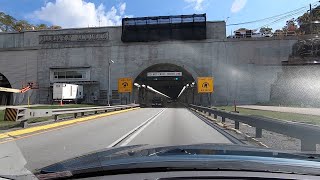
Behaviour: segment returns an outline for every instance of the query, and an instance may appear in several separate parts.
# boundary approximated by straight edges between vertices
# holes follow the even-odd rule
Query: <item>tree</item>
[[[272,28],[265,27],[261,27],[263,28],[260,28],[259,32],[262,34],[267,34],[272,32]]]
[[[286,26],[285,26],[281,29],[285,32],[292,31],[296,31],[298,29],[296,23],[295,19],[293,19],[295,18],[291,19],[286,22]]]
[[[62,27],[61,26],[53,25],[48,28],[50,29],[62,29]]]
[[[245,31],[250,30],[245,28],[244,28],[240,28],[237,30],[235,31]]]
[[[6,14],[2,12],[0,12],[0,29],[5,32],[10,31],[14,30],[13,29],[14,24],[16,23],[16,19],[11,16]]]
[[[34,26],[28,23],[28,22],[24,20],[20,20],[16,22],[13,27],[15,31],[19,31],[19,32],[27,30],[34,30]]]
[[[49,26],[45,24],[34,25],[25,20],[17,20],[13,17],[4,13],[5,12],[0,12],[0,33],[1,31],[3,32],[18,31],[18,32],[30,30],[38,30],[51,29],[55,30],[56,29],[61,29],[61,27],[56,25]]]
[[[36,30],[41,30],[48,29],[48,26],[45,24],[38,24],[40,25],[36,26]]]
[[[315,23],[310,24],[311,22],[316,21],[320,21],[320,6],[317,6],[317,7],[311,10],[311,12],[307,12],[305,13],[301,16],[297,18],[298,23],[300,27],[299,28],[300,31],[305,33],[308,34],[312,32],[313,33],[319,33],[320,31],[320,29],[319,24]]]
[[[309,13],[304,13],[302,16],[298,17],[298,20],[297,18],[299,26],[303,25],[304,24],[308,24],[310,21],[310,17]]]
[[[309,24],[311,20],[312,21],[320,21],[320,6],[317,6],[317,7],[311,10],[311,13],[309,12],[304,13],[303,15],[297,18],[298,24],[300,25],[305,24]]]

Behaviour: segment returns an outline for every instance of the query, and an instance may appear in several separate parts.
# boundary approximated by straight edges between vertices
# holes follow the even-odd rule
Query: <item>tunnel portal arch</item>
[[[139,75],[135,78],[134,83],[141,85],[149,86],[158,91],[168,96],[172,99],[177,99],[180,93],[184,86],[189,85],[189,88],[191,84],[195,82],[195,79],[192,74],[183,67],[174,64],[168,63],[160,63],[162,64],[158,64],[152,65],[143,70]],[[145,95],[140,87],[139,92],[139,101],[149,101],[152,96],[146,99]],[[174,76],[176,75],[159,75],[160,72],[164,73],[165,72],[180,72],[176,74],[182,73],[180,77],[180,75]],[[148,73],[155,73],[155,75],[148,75]],[[185,91],[184,93],[184,97],[187,97]]]
[[[0,90],[0,106],[3,105],[12,105],[13,101],[13,93],[7,92],[1,92]],[[12,87],[8,79],[1,73],[0,74],[0,87],[11,88],[12,88]]]

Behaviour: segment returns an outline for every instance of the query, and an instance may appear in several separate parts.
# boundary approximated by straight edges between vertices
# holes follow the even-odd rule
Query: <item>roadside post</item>
[[[214,91],[214,78],[212,77],[198,77],[197,88],[198,86],[197,90],[198,88],[198,93],[203,94],[208,94],[210,96],[209,100],[209,104],[211,107],[211,98],[212,94]],[[202,103],[202,99],[201,97],[203,96],[200,96],[201,103]]]
[[[30,108],[30,95],[28,93],[28,108]]]
[[[130,98],[133,87],[133,83],[132,78],[128,77],[124,78],[119,78],[118,81],[118,91],[120,94],[121,98],[120,99],[122,105],[122,93],[128,93],[129,97],[129,102],[130,102]],[[124,103],[128,104],[128,97],[126,96],[125,95],[126,100],[125,100],[126,102]]]

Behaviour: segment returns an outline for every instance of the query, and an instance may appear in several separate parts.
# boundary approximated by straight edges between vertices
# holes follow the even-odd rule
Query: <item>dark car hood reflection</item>
[[[92,153],[58,163],[48,166],[39,170],[42,173],[47,173],[78,170],[102,167],[109,167],[107,166],[144,162],[152,162],[159,161],[159,163],[166,161],[177,161],[177,159],[183,161],[195,161],[204,160],[209,161],[213,160],[220,161],[245,161],[260,162],[284,165],[293,165],[314,167],[320,169],[320,160],[319,156],[299,153],[294,153],[286,151],[279,151],[263,148],[252,147],[252,146],[218,144],[198,144],[196,145],[172,146],[158,146],[138,145],[121,147],[108,149]]]

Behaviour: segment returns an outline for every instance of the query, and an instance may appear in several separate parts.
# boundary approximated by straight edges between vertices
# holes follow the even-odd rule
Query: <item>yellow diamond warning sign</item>
[[[198,77],[198,84],[197,82],[198,88],[198,93],[212,93],[214,90],[214,81],[213,77]]]
[[[132,78],[119,78],[118,81],[118,92],[121,93],[125,93],[132,92]]]

